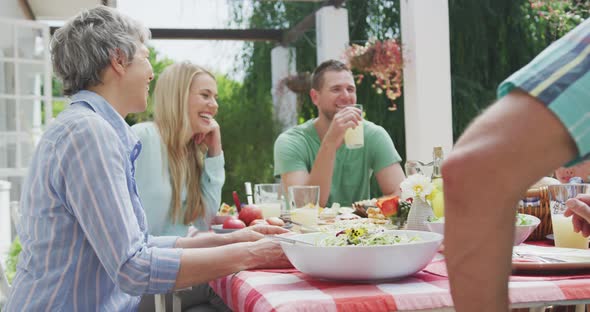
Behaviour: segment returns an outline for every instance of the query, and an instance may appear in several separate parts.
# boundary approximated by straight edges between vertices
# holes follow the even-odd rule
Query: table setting
[[[285,193],[287,198],[282,197],[280,218],[292,232],[285,235],[268,238],[278,240],[294,268],[251,270],[239,272],[213,281],[209,284],[229,307],[236,311],[305,311],[309,310],[332,311],[377,311],[444,310],[453,308],[442,244],[444,233],[444,212],[435,214],[432,208],[432,193],[409,193],[413,196],[388,196],[355,202],[352,207],[341,207],[337,204],[327,208],[319,207],[319,186],[290,186]],[[570,248],[561,244],[557,233],[556,248],[550,240],[538,241],[527,240],[542,221],[534,215],[519,213],[515,211],[515,232],[512,263],[513,271],[509,284],[511,306],[535,308],[553,304],[570,305],[590,302],[590,252],[587,245]],[[431,212],[421,218],[420,230],[410,230],[408,219],[416,197],[422,197]],[[548,195],[555,215],[557,204],[588,189],[561,186],[569,191],[549,190]],[[416,182],[410,186],[416,190]],[[421,177],[419,181],[428,182]]]

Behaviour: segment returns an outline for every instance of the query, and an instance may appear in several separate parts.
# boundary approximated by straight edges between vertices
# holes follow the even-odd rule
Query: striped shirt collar
[[[94,111],[102,117],[113,127],[123,143],[126,147],[129,153],[137,149],[138,144],[140,144],[139,139],[131,129],[124,119],[114,108],[109,102],[100,95],[94,92],[87,90],[82,90],[71,96],[71,104],[79,102],[84,102]],[[132,157],[134,159],[138,156],[133,154],[140,152],[139,151],[132,153]]]

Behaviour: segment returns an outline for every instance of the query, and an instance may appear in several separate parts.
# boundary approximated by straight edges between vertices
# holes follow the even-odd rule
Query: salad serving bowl
[[[280,243],[286,255],[294,266],[300,271],[317,278],[337,280],[363,281],[400,278],[412,275],[421,270],[433,259],[444,237],[440,234],[422,231],[396,230],[391,230],[384,233],[395,235],[403,235],[419,239],[408,243],[398,243],[390,245],[357,246],[353,245],[347,246],[316,246],[320,241],[331,235],[335,237],[336,233],[317,232],[290,236],[288,237],[295,240],[307,242],[314,245],[300,244],[294,244],[287,242]]]

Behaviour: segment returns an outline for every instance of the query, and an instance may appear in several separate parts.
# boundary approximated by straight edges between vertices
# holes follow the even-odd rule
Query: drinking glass
[[[271,217],[281,217],[281,205],[284,199],[282,189],[280,184],[256,184],[254,188],[254,202],[262,211],[263,216],[265,219]]]
[[[405,164],[405,172],[406,176],[410,176],[415,174],[422,173],[422,167],[419,163],[418,161],[412,160],[407,160]]]
[[[345,144],[348,149],[355,149],[360,148],[364,146],[364,137],[363,126],[362,121],[359,125],[353,128],[348,128],[345,133],[344,140]],[[353,106],[361,110],[361,114],[362,116],[363,107],[361,104],[354,104]]]
[[[291,213],[291,220],[293,221],[309,227],[316,227],[318,222],[319,210],[320,186],[291,186],[288,188]]]
[[[571,198],[575,198],[579,194],[590,194],[590,184],[561,184],[559,185],[552,185],[548,186],[548,190],[550,202],[551,217],[553,229],[555,244],[556,247],[560,247],[584,249],[588,249],[588,238],[583,237],[581,233],[575,233],[573,229],[572,217],[565,217],[564,213],[566,209],[566,201]]]

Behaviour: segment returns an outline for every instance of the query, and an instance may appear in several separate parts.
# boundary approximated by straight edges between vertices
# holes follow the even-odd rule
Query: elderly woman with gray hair
[[[245,269],[289,265],[280,246],[273,240],[261,239],[267,234],[279,234],[287,231],[278,227],[262,226],[222,235],[206,234],[190,237],[167,236],[159,237],[149,235],[145,216],[134,178],[135,162],[143,147],[124,120],[127,114],[145,110],[150,82],[154,76],[148,59],[149,51],[144,45],[151,33],[144,26],[108,7],[100,6],[81,12],[57,31],[51,43],[51,53],[55,73],[64,81],[64,93],[71,96],[71,103],[46,130],[33,155],[21,200],[22,219],[18,231],[23,247],[6,311],[91,311],[136,311],[142,294],[164,293],[198,284]]]

